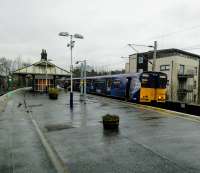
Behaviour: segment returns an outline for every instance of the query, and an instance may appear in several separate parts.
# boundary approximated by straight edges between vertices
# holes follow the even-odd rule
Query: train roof
[[[162,74],[166,74],[162,72],[158,72],[146,71],[148,72],[133,73],[120,74],[110,75],[96,76],[90,76],[85,78],[88,79],[93,79],[108,78],[123,77],[138,77],[143,73],[154,73],[159,74],[157,73]],[[80,77],[78,78],[73,78],[74,80],[79,79],[80,79]]]
[[[99,76],[87,77],[87,79],[100,78],[109,78],[122,77],[134,76],[138,76],[142,73],[129,73],[125,74],[121,74],[109,75]]]

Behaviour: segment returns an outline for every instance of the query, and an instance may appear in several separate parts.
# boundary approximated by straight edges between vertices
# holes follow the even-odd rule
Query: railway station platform
[[[23,92],[13,95],[13,99],[8,100],[6,108],[0,117],[0,124],[2,124],[1,118],[7,116],[11,119],[15,117],[12,123],[18,122],[17,118],[21,119],[23,123],[28,122],[32,119],[36,122],[45,139],[53,152],[53,156],[59,161],[65,172],[78,173],[123,173],[143,172],[145,173],[154,172],[158,173],[181,172],[200,172],[200,119],[197,117],[156,108],[124,102],[98,96],[87,95],[87,99],[86,104],[79,100],[79,93],[74,93],[74,108],[70,111],[69,104],[69,93],[61,92],[57,100],[49,100],[48,96],[41,94],[34,94],[24,90]],[[119,131],[104,131],[102,123],[102,116],[108,113],[119,115],[120,119]],[[51,170],[51,165],[42,151],[34,154],[34,157],[43,159],[46,163],[45,170],[48,165]],[[26,130],[27,126],[22,133],[35,133],[33,128]],[[6,132],[2,128],[10,129],[4,125],[0,130],[0,136]],[[19,137],[15,145],[19,146],[23,144]],[[4,148],[5,143],[0,142],[0,151]],[[40,145],[36,143],[38,150],[42,150]],[[34,138],[30,136],[27,140]],[[22,130],[14,133],[21,133]],[[2,167],[2,162],[0,162],[0,167]],[[26,150],[24,154],[29,151]]]

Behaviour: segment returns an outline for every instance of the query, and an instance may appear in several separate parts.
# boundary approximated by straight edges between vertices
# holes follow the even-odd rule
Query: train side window
[[[114,88],[120,88],[120,81],[121,80],[118,79],[114,80],[113,85],[114,83]]]

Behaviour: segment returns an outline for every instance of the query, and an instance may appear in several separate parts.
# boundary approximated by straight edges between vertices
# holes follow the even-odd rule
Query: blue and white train
[[[101,76],[87,77],[86,84],[86,89],[87,93],[96,94],[107,96],[114,97],[127,100],[134,102],[165,102],[166,98],[166,94],[167,76],[165,73],[159,72],[144,72],[140,73],[135,73],[125,74],[111,75]],[[80,91],[80,86],[83,85],[83,81],[79,78],[74,78],[73,81],[73,89],[77,91]],[[66,85],[70,85],[70,80],[66,80]]]

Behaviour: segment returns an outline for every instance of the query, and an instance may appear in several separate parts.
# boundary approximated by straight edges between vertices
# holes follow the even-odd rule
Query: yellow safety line
[[[143,105],[136,103],[131,103],[120,100],[118,100],[106,97],[101,96],[101,98],[102,98],[118,102],[122,103],[131,107],[138,108],[143,108],[147,110],[156,111],[160,112],[163,115],[171,116],[181,118],[186,120],[190,120],[191,121],[200,123],[200,117],[198,117],[194,115],[174,111],[161,108],[151,106],[147,105]],[[183,115],[185,116],[180,116]],[[92,96],[94,96],[93,94]]]

